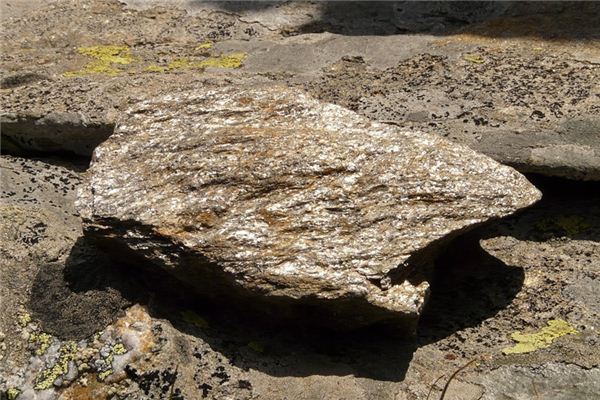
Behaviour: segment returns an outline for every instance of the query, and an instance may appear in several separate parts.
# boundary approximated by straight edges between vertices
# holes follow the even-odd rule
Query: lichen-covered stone
[[[323,104],[303,93],[277,86],[253,88],[231,87],[177,93],[141,102],[130,109],[113,136],[95,151],[88,182],[78,201],[89,232],[100,237],[114,237],[150,259],[165,266],[206,293],[256,295],[339,305],[363,323],[390,318],[390,314],[415,317],[421,312],[428,283],[405,279],[434,243],[452,233],[494,217],[507,215],[538,200],[540,193],[517,172],[475,152],[431,134],[409,132],[373,122],[339,106]]]
[[[600,72],[597,62],[565,56],[562,52],[524,49],[510,45],[494,48],[481,47],[470,49],[455,39],[450,39],[445,52],[439,52],[434,45],[427,51],[402,61],[390,68],[380,69],[360,58],[346,58],[336,63],[319,79],[306,85],[311,93],[320,99],[344,106],[375,120],[394,122],[411,129],[428,131],[432,130],[456,142],[464,144],[520,171],[581,180],[600,180],[600,122],[597,109],[597,99],[600,92],[597,82]]]

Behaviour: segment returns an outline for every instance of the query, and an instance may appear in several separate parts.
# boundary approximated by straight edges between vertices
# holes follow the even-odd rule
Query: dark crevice
[[[96,124],[64,123],[47,119],[32,118],[13,121],[3,122],[1,126],[0,141],[0,147],[3,154],[29,158],[53,157],[75,162],[77,164],[85,163],[89,165],[94,149],[109,137],[114,132],[115,124]]]

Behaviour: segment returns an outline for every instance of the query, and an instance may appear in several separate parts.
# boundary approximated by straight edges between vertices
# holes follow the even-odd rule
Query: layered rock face
[[[274,86],[258,88],[226,87],[174,94],[141,102],[130,109],[111,138],[95,150],[88,183],[80,194],[79,207],[90,234],[112,238],[170,270],[205,293],[216,295],[253,295],[295,303],[334,305],[335,313],[346,312],[363,324],[396,316],[417,316],[423,305],[428,283],[405,279],[436,240],[488,219],[507,215],[538,200],[541,194],[519,173],[469,149],[430,134],[409,132],[371,121],[339,106],[320,103],[302,92]]]

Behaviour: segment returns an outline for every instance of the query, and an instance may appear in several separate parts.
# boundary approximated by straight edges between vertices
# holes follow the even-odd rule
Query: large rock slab
[[[541,194],[519,173],[467,148],[431,134],[409,132],[371,121],[339,106],[323,104],[301,92],[275,86],[255,88],[232,87],[173,93],[156,99],[143,101],[130,109],[111,138],[96,149],[88,181],[78,201],[89,234],[102,238],[111,238],[169,270],[209,295],[258,297],[285,302],[332,306],[336,313],[345,313],[346,323],[355,324],[408,316],[415,320],[423,305],[428,283],[406,278],[425,257],[433,244],[451,234],[492,218],[507,215],[538,200]]]
[[[558,202],[539,181],[535,184],[545,192],[544,200],[512,217],[493,222],[453,242],[439,259],[428,310],[429,317],[421,320],[416,341],[382,337],[378,326],[355,337],[322,332],[311,341],[296,329],[276,332],[252,318],[243,322],[238,314],[228,315],[213,305],[180,304],[172,292],[141,283],[149,274],[119,275],[120,265],[111,269],[94,253],[63,270],[58,268],[80,231],[80,220],[73,215],[74,188],[81,179],[69,170],[42,162],[1,156],[2,198],[0,230],[0,298],[6,310],[0,316],[0,396],[18,391],[23,398],[100,398],[163,399],[173,385],[173,397],[219,399],[225,398],[310,399],[317,397],[389,400],[411,398],[425,399],[432,389],[439,396],[447,380],[443,378],[432,388],[432,383],[444,373],[447,377],[474,358],[485,357],[477,368],[466,368],[450,385],[446,399],[509,397],[516,393],[523,398],[539,396],[589,399],[599,386],[598,301],[600,258],[598,191],[586,184],[583,192],[572,186],[560,186],[550,180],[552,190],[566,197]],[[556,318],[565,319],[582,334],[564,336],[545,349],[519,355],[504,355],[501,350],[515,344],[510,335],[514,332],[534,333]],[[144,296],[151,287],[154,303],[149,309],[136,305],[109,325],[103,315],[114,303],[114,285],[125,280],[137,284],[126,292]],[[76,372],[60,368],[61,352],[72,348],[71,340],[77,341]],[[36,385],[49,383],[45,370],[59,378],[51,389],[35,390]],[[112,275],[111,285],[102,280],[89,284],[102,273]],[[23,327],[21,311],[29,310],[31,321]],[[169,279],[162,288],[181,289]],[[45,232],[37,223],[49,224]],[[61,279],[66,288],[56,290]],[[101,331],[91,336],[89,328]]]

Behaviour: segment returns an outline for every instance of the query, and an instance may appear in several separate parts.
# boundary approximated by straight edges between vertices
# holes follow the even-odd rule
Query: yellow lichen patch
[[[113,354],[118,355],[126,354],[127,350],[123,344],[119,343],[115,345],[114,345],[112,349]]]
[[[101,381],[103,381],[114,372],[113,371],[112,369],[108,369],[110,370],[103,371],[98,374],[98,379]]]
[[[59,349],[59,358],[53,366],[41,372],[33,389],[40,390],[45,390],[51,388],[56,379],[66,374],[69,370],[69,365],[71,361],[75,360],[78,350],[78,348],[75,342],[69,341]]]
[[[464,56],[463,54],[463,59],[470,62],[478,64],[481,64],[485,62],[485,60],[480,55],[472,54],[465,54]]]
[[[163,67],[155,65],[150,65],[144,69],[144,72],[164,72],[168,69],[165,67]]]
[[[15,400],[19,396],[20,392],[18,389],[14,388],[9,388],[6,393],[7,397],[8,400]]]
[[[52,340],[52,336],[46,333],[42,332],[43,333],[32,333],[29,338],[29,341],[37,346],[37,348],[34,353],[38,356],[44,355],[50,346]]]
[[[246,57],[246,54],[241,52],[236,52],[228,55],[224,55],[206,58],[206,59],[199,61],[188,58],[175,59],[168,64],[166,68],[168,70],[202,69],[209,67],[216,68],[235,69],[241,67]],[[153,68],[153,70],[158,72],[158,68]]]
[[[108,46],[100,46],[82,47],[78,48],[78,52],[83,55],[93,58],[94,60],[90,62],[80,70],[67,72],[63,75],[68,76],[82,76],[94,74],[99,74],[116,75],[123,71],[115,66],[122,65],[128,65],[134,61],[130,48],[126,46],[106,45]]]
[[[187,322],[196,326],[201,329],[209,327],[208,326],[208,322],[203,318],[193,311],[189,310],[187,310],[180,313],[183,319]]]
[[[533,352],[539,349],[549,347],[554,340],[563,336],[571,334],[576,334],[579,332],[567,322],[561,319],[550,320],[547,327],[543,328],[537,332],[528,334],[516,332],[511,335],[512,339],[518,343],[515,346],[503,349],[503,354],[516,354]]]
[[[79,53],[96,59],[101,62],[125,65],[130,63],[134,60],[131,54],[131,49],[127,46],[118,46],[111,45],[107,46],[102,46],[82,47],[78,49]]]
[[[202,68],[199,61],[195,61],[189,58],[182,58],[180,59],[176,59],[172,61],[167,65],[167,69],[170,70],[176,70],[193,69]]]
[[[25,327],[32,321],[31,315],[28,313],[24,313],[18,316],[18,324],[22,327],[24,328]]]
[[[65,76],[74,77],[98,74],[115,75],[126,72],[133,74],[140,73],[161,73],[170,71],[196,69],[203,69],[207,67],[233,69],[241,67],[247,55],[242,52],[236,52],[225,55],[213,56],[203,59],[198,59],[194,57],[188,57],[175,59],[169,62],[166,66],[153,64],[149,65],[142,69],[133,69],[126,66],[134,62],[135,60],[131,53],[131,49],[127,46],[107,45],[109,46],[100,46],[82,47],[77,50],[80,54],[84,55],[93,59],[81,69],[76,71],[69,71],[64,73]],[[197,46],[194,50],[201,52],[201,55],[208,56],[209,52],[212,48],[213,44],[207,41]]]
[[[125,347],[122,343],[117,343],[111,347],[109,353],[104,360],[104,361],[109,368],[101,372],[97,375],[99,380],[104,381],[106,378],[114,373],[114,371],[111,367],[115,358],[115,355],[121,355],[127,353],[127,349]]]
[[[222,68],[233,69],[240,68],[243,64],[246,57],[246,53],[240,52],[236,52],[228,55],[224,55],[215,57],[211,57],[206,59],[198,64],[202,67],[207,67]]]
[[[199,45],[195,48],[196,51],[207,50],[211,49],[213,45],[212,42],[208,41],[205,42]]]

